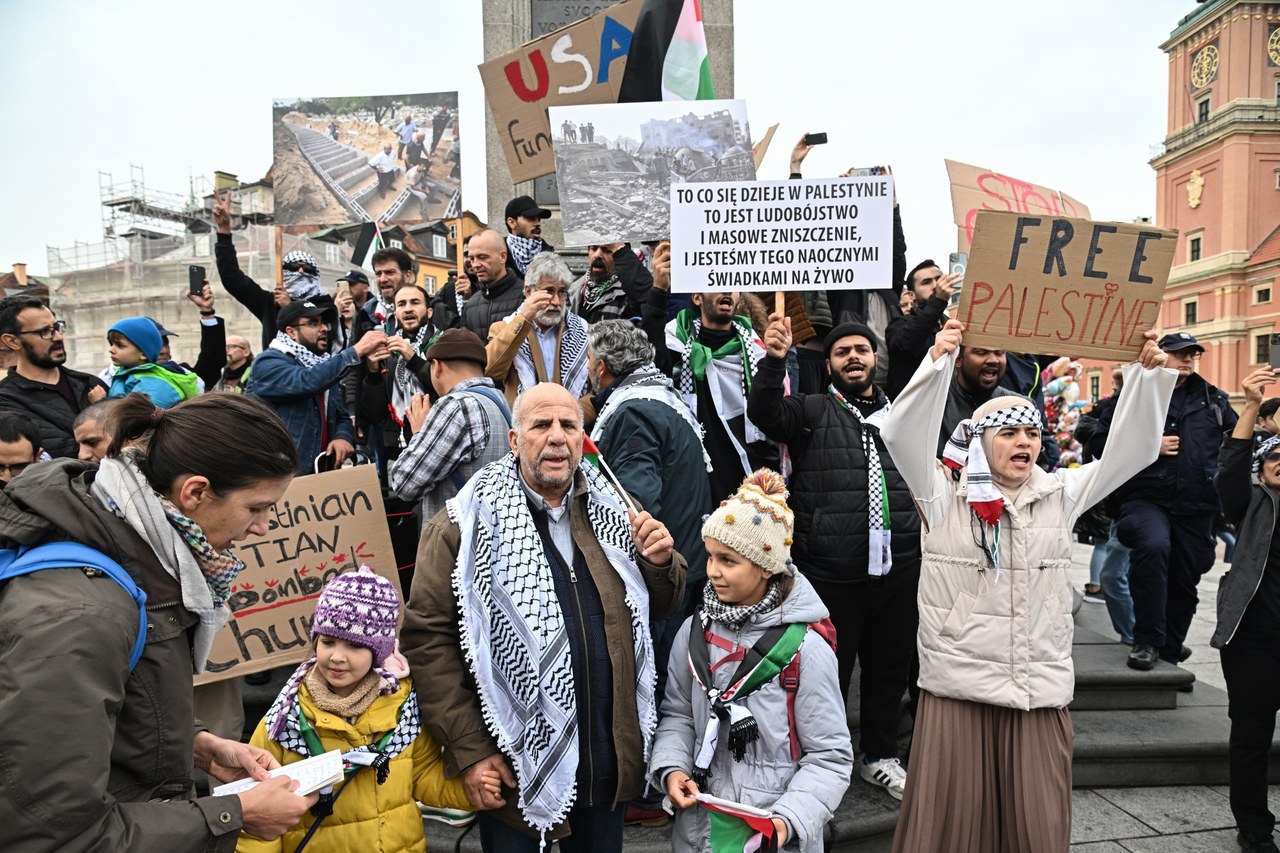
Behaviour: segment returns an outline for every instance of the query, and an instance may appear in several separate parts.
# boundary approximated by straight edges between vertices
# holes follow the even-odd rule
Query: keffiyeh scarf
[[[565,387],[576,399],[586,393],[588,380],[587,369],[587,352],[590,336],[589,328],[585,320],[573,312],[566,310],[559,335],[559,351],[558,355],[559,377],[547,376],[544,381],[557,382]],[[514,357],[513,366],[518,376],[518,391],[522,392],[539,383],[538,375],[541,364],[536,364],[532,351],[532,341],[538,332],[531,327]]]
[[[1259,444],[1252,454],[1252,472],[1255,474],[1260,474],[1265,455],[1280,450],[1280,435],[1276,435],[1268,438]]]
[[[300,270],[283,270],[283,286],[292,301],[301,301],[324,294],[322,288],[317,277],[308,274]]]
[[[313,656],[295,669],[263,719],[268,738],[289,750],[303,756],[313,755],[304,735],[299,717],[301,710],[298,696],[300,685],[306,682],[313,699],[322,710],[330,710],[320,706],[325,702],[323,691],[319,697],[311,685],[316,658]],[[420,731],[420,716],[415,690],[410,689],[401,710],[394,734],[381,751],[393,757],[411,746]],[[388,695],[399,689],[400,679],[384,665],[383,669],[371,670],[369,674],[378,681],[370,691],[373,695],[368,704],[379,696]],[[352,752],[371,752],[371,745],[359,747]]]
[[[543,243],[542,238],[524,238],[509,234],[506,239],[507,246],[513,261],[522,277],[530,263],[542,249]]]
[[[535,525],[514,455],[510,455],[481,469],[446,506],[450,519],[460,527],[460,545],[452,582],[460,613],[459,631],[487,727],[515,768],[520,794],[519,807],[525,821],[543,834],[566,817],[577,796],[575,779],[579,760],[577,706],[566,624],[542,540]],[[648,591],[638,566],[625,504],[601,473],[584,461],[577,470],[587,483],[587,518],[607,560],[623,581],[634,643],[638,716],[646,762],[656,727],[655,667],[648,621]]]
[[[147,542],[168,574],[180,583],[184,607],[199,618],[192,644],[193,669],[196,674],[203,673],[216,632],[224,626],[230,614],[226,604],[231,584],[244,566],[230,551],[216,552],[196,522],[182,514],[176,506],[153,490],[139,470],[135,461],[138,451],[131,451],[116,459],[102,460],[92,487],[93,494]]]
[[[321,354],[316,353],[289,337],[284,331],[280,331],[269,345],[270,349],[280,351],[292,356],[305,368],[312,368],[331,358],[331,354],[326,352]]]
[[[674,410],[696,435],[707,472],[712,471],[712,463],[704,444],[704,430],[684,401],[675,393],[672,380],[651,364],[636,368],[622,385],[612,391],[603,410],[598,415],[591,437],[592,441],[598,444],[603,436],[604,426],[618,410],[622,403],[632,400],[647,400],[663,403]]]
[[[409,367],[409,359],[397,357],[395,361],[392,388],[392,398],[389,405],[391,415],[397,424],[403,425],[409,407],[415,394],[426,393],[427,389],[423,388],[417,377]],[[426,350],[434,343],[439,334],[430,323],[423,323],[409,340],[414,351],[419,354],[425,354]]]
[[[984,538],[983,548],[988,553],[998,583],[1000,570],[999,551],[1000,532],[999,524],[1004,505],[1004,497],[993,481],[990,468],[980,437],[988,429],[1027,425],[1044,429],[1038,409],[1031,405],[1019,405],[1005,408],[990,413],[976,422],[964,418],[948,439],[943,450],[943,463],[952,470],[967,469],[967,501],[983,526]],[[986,543],[984,534],[991,532],[991,543]]]
[[[883,576],[892,569],[891,535],[891,521],[887,483],[875,439],[890,412],[890,405],[887,400],[882,408],[865,418],[857,407],[850,404],[833,385],[829,385],[829,391],[840,406],[850,413],[861,425],[860,431],[867,468],[868,520],[869,541],[868,560],[868,573],[872,576]]]

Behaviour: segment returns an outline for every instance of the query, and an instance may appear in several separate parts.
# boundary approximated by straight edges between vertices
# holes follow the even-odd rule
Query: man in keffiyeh
[[[484,850],[535,851],[546,842],[572,833],[602,851],[622,850],[623,802],[640,794],[657,716],[654,661],[648,619],[673,613],[683,597],[685,566],[666,527],[628,502],[594,466],[582,463],[583,423],[578,402],[563,387],[545,382],[521,394],[513,411],[512,454],[481,469],[423,531],[416,575],[400,640],[421,693],[424,724],[443,746],[447,777],[461,776],[469,795],[495,809],[478,817]],[[483,788],[480,777],[492,769],[505,780],[500,798]]]
[[[738,294],[734,292],[693,293],[691,306],[681,310],[665,328],[665,346],[656,348],[655,361],[659,369],[672,375],[678,392],[705,429],[705,445],[713,460],[710,481],[712,499],[714,503],[735,492],[744,477],[760,467],[780,470],[780,453],[747,416],[746,404],[758,363],[764,355],[764,344],[755,333],[748,318],[737,315]]]
[[[440,333],[432,323],[428,295],[417,284],[407,283],[400,286],[393,296],[396,333],[387,338],[388,358],[381,360],[370,359],[362,371],[357,415],[362,422],[382,427],[385,455],[389,461],[395,459],[411,435],[406,417],[416,395],[426,394],[435,398],[430,379],[430,365],[423,355]]]
[[[507,251],[507,267],[520,278],[526,278],[528,265],[541,252],[553,252],[554,247],[542,239],[542,221],[551,217],[551,211],[541,207],[530,196],[519,196],[508,202],[505,211],[505,221],[509,233],[505,240]]]

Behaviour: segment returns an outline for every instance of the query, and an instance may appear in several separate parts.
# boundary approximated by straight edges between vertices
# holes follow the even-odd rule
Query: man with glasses
[[[1117,491],[1121,506],[1116,531],[1119,542],[1130,549],[1129,585],[1134,611],[1133,645],[1127,664],[1137,670],[1151,670],[1158,659],[1177,665],[1190,655],[1183,645],[1198,602],[1196,587],[1200,577],[1212,567],[1215,555],[1214,521],[1220,510],[1213,483],[1224,433],[1232,431],[1238,419],[1225,394],[1198,374],[1195,368],[1205,348],[1186,332],[1163,335],[1157,345],[1168,354],[1168,367],[1177,369],[1179,376],[1166,414],[1160,454],[1154,462]],[[1114,408],[1102,414],[1090,446],[1096,457],[1104,453]]]
[[[14,353],[16,362],[0,385],[0,412],[11,412],[29,420],[37,431],[39,446],[52,456],[75,458],[79,450],[72,426],[80,411],[106,396],[107,387],[95,377],[66,368],[65,322],[57,320],[42,300],[27,296],[15,296],[0,300],[0,345]]]
[[[240,336],[227,336],[225,347],[226,364],[218,381],[212,388],[213,391],[223,391],[237,393],[243,393],[246,377],[253,362],[254,355],[247,339]]]
[[[20,474],[31,465],[39,461],[41,456],[40,439],[34,425],[30,420],[11,413],[0,413],[0,489],[4,488],[12,479]]]
[[[278,313],[278,333],[269,346],[257,358],[245,392],[260,397],[283,421],[299,450],[299,475],[313,473],[319,456],[326,455],[321,468],[338,467],[354,454],[354,433],[350,416],[338,385],[344,371],[371,354],[386,358],[386,334],[380,329],[372,329],[353,346],[333,355],[328,352],[330,328],[336,317],[336,309],[309,301],[289,302]]]

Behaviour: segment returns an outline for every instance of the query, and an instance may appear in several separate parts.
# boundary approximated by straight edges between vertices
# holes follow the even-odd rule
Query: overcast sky
[[[785,179],[789,149],[803,131],[826,131],[831,141],[808,157],[806,177],[829,177],[851,166],[891,163],[897,183],[911,262],[955,250],[944,157],[983,166],[1064,191],[1087,204],[1095,218],[1127,221],[1154,212],[1155,192],[1150,147],[1165,137],[1168,61],[1157,47],[1196,4],[1191,0],[1074,0],[1069,4],[1000,0],[875,3],[864,0],[736,0],[736,97],[746,101],[753,133],[782,123],[759,177]],[[47,272],[46,246],[100,240],[99,170],[127,181],[131,164],[142,165],[148,187],[185,194],[189,175],[211,175],[216,168],[257,180],[270,166],[270,105],[273,97],[459,91],[463,141],[481,138],[485,106],[477,66],[483,60],[480,0],[354,8],[349,2],[314,0],[304,5],[237,1],[200,5],[124,0],[101,4],[0,0],[0,31],[5,34],[0,96],[0,270],[24,261],[35,275]],[[485,216],[484,154],[477,145],[463,158],[464,206]]]

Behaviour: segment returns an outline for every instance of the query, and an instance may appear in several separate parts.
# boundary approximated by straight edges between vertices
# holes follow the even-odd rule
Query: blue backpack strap
[[[33,547],[26,547],[19,550],[0,550],[0,581],[52,568],[64,569],[83,566],[99,569],[114,580],[126,591],[139,607],[139,620],[138,633],[130,656],[130,673],[141,657],[145,647],[147,630],[146,594],[123,567],[106,555],[97,550],[81,544],[72,542],[56,542]]]
[[[512,416],[504,397],[493,388],[481,385],[456,390],[460,392],[477,394],[488,399],[498,406],[509,428],[512,423]],[[466,482],[456,469],[449,477],[456,490],[461,491]]]

